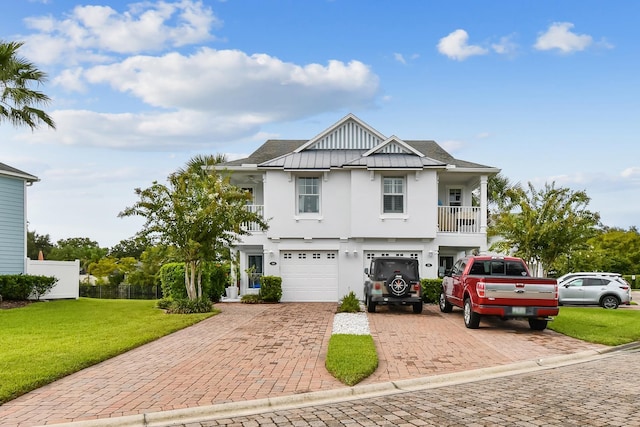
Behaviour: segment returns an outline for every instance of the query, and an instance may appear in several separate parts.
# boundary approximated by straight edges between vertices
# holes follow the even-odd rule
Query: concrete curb
[[[337,389],[246,401],[225,403],[199,407],[149,413],[113,418],[107,418],[59,424],[54,425],[58,427],[158,427],[176,424],[185,424],[202,421],[235,417],[289,409],[384,396],[491,379],[555,368],[613,356],[618,352],[640,350],[640,341],[598,350],[590,350],[576,353],[520,362],[492,367],[420,378],[341,388]]]

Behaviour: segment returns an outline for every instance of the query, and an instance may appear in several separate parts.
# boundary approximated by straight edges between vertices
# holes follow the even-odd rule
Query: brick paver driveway
[[[336,303],[286,303],[271,305],[251,305],[226,303],[216,305],[223,311],[219,315],[48,385],[0,406],[0,426],[30,426],[136,414],[279,396],[345,387],[325,371],[324,364]],[[412,314],[410,309],[380,307],[377,313],[368,316],[380,361],[378,370],[361,384],[404,379],[486,367],[556,355],[566,354],[603,347],[566,337],[549,330],[538,332],[530,331],[525,321],[483,321],[479,330],[466,330],[459,309],[449,314],[441,314],[436,306],[426,306],[421,315]]]

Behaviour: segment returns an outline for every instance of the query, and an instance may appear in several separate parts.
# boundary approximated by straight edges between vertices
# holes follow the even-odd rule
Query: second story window
[[[405,185],[405,181],[403,177],[383,177],[383,213],[404,213]]]
[[[299,177],[297,180],[298,206],[298,213],[320,213],[320,179],[317,177]]]

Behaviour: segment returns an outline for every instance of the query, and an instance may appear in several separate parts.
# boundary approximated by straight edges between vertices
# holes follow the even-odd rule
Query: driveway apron
[[[0,406],[0,426],[32,426],[129,415],[280,396],[346,387],[331,376],[323,366],[337,303],[315,303],[247,304],[226,303],[217,305],[221,314],[35,390]],[[377,313],[368,315],[372,335],[376,343],[380,366],[363,384],[419,377],[486,367],[604,347],[566,337],[549,330],[538,332],[530,331],[526,322],[483,320],[479,330],[469,330],[464,327],[461,310],[442,315],[435,306],[428,305],[420,316],[413,314],[410,309],[379,307]]]

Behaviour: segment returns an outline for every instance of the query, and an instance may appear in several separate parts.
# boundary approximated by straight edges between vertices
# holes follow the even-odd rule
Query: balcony
[[[481,231],[480,214],[481,212],[479,207],[465,207],[443,206],[438,206],[438,231],[444,233],[480,233]]]
[[[261,232],[262,230],[258,223],[252,222],[246,222],[241,225],[243,230],[250,232]],[[264,205],[246,205],[245,208],[250,212],[255,213],[264,218]]]

